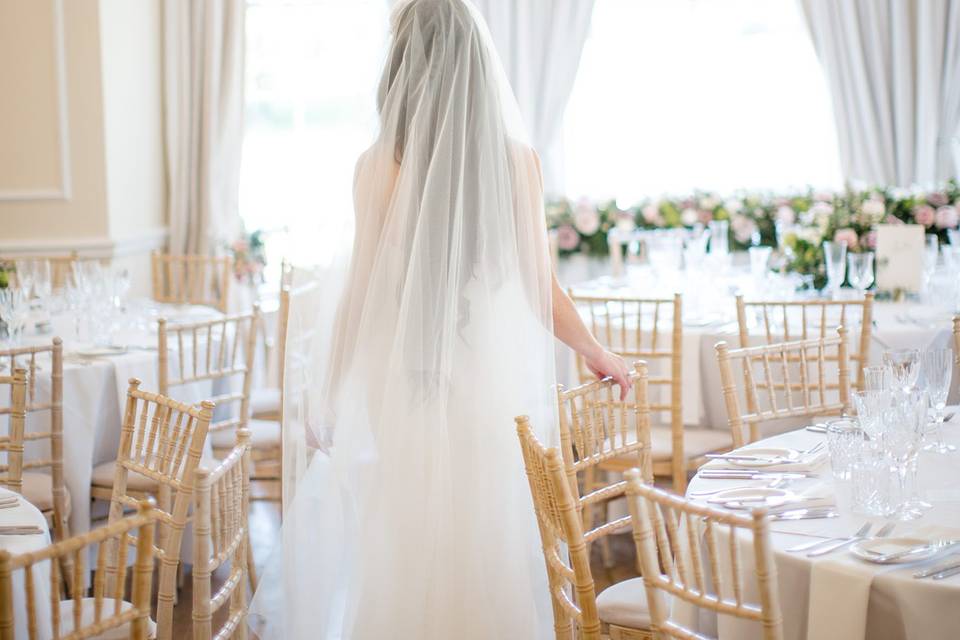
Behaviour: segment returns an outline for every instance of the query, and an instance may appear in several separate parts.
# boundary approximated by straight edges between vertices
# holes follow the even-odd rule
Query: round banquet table
[[[0,535],[0,548],[14,555],[38,551],[49,545],[51,541],[46,520],[40,511],[23,497],[7,489],[0,488],[0,499],[17,496],[18,500],[17,506],[9,508],[0,508],[0,526],[36,526],[42,530],[43,534],[23,535]],[[49,562],[42,562],[33,567],[33,582],[35,590],[34,603],[36,607],[39,637],[50,637]],[[14,638],[27,638],[26,601],[24,580],[24,570],[19,570],[12,573],[14,628]]]
[[[853,514],[849,505],[849,488],[833,481],[828,461],[816,470],[816,477],[791,481],[789,489],[810,495],[835,497],[840,516],[835,518],[771,522],[771,534],[786,640],[891,640],[957,638],[960,630],[960,574],[940,580],[914,579],[911,575],[920,568],[930,568],[945,559],[943,554],[927,561],[879,566],[861,561],[845,550],[810,559],[805,553],[788,553],[784,549],[816,539],[802,534],[825,536],[849,536],[869,520],[875,532],[887,521]],[[960,455],[923,452],[920,456],[919,479],[921,496],[934,506],[917,520],[897,523],[890,536],[924,535],[928,537],[960,538],[960,484],[957,479]],[[675,605],[675,614],[688,623],[699,615],[697,624],[706,635],[717,634],[721,640],[746,640],[760,637],[758,626],[721,616],[720,620],[704,612],[694,613],[683,604]],[[805,449],[824,439],[825,435],[798,429],[753,443],[745,448],[769,446]],[[704,479],[696,476],[688,486],[688,493],[747,485],[741,480]],[[960,446],[960,420],[944,425],[944,441]],[[741,539],[741,555],[746,571],[753,572],[752,557],[747,540]]]

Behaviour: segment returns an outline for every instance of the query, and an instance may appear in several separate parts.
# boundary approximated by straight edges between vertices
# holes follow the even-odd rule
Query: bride
[[[357,162],[354,186],[356,217],[353,251],[333,325],[314,358],[313,380],[324,381],[306,401],[322,405],[322,423],[297,429],[284,422],[285,474],[298,476],[285,487],[283,538],[267,566],[251,607],[251,625],[262,638],[307,639],[523,639],[552,637],[552,613],[536,523],[512,418],[527,413],[545,441],[555,442],[554,336],[584,356],[591,370],[627,386],[627,368],[621,359],[603,349],[589,333],[550,270],[539,159],[524,141],[515,103],[481,16],[467,0],[406,0],[391,16],[392,41],[378,93],[380,136]],[[310,444],[332,432],[332,445],[317,453]]]

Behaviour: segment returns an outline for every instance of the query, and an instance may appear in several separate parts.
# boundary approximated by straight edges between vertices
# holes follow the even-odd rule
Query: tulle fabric
[[[357,164],[354,191],[356,218],[349,265],[334,257],[319,274],[318,288],[292,305],[284,383],[284,519],[280,543],[267,563],[251,607],[251,625],[262,638],[424,638],[546,638],[552,636],[552,616],[537,528],[512,417],[529,413],[545,441],[554,442],[555,408],[550,272],[538,161],[524,141],[515,105],[481,17],[465,0],[413,0],[401,3],[392,14],[392,43],[379,93],[381,132]]]

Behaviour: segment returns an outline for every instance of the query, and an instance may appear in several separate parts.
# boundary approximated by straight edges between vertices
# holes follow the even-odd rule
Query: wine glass
[[[953,353],[951,349],[928,349],[922,355],[922,372],[928,394],[935,413],[935,441],[925,446],[924,450],[940,453],[946,453],[957,450],[955,446],[944,443],[942,436],[942,428],[947,397],[951,383],[953,366]]]
[[[847,274],[850,283],[862,297],[865,292],[874,282],[874,255],[871,251],[862,253],[852,253],[847,256],[848,263]]]
[[[925,247],[923,257],[922,286],[924,293],[929,293],[930,284],[937,267],[939,256],[939,241],[937,236],[933,234],[927,234],[925,242]]]
[[[828,241],[824,241],[822,245],[823,249],[828,282],[827,287],[833,299],[837,296],[846,276],[847,246],[844,242]]]
[[[34,269],[33,265],[34,261],[29,259],[24,259],[15,261],[15,269],[17,276],[17,282],[19,287],[25,296],[29,299],[33,288],[34,278]]]
[[[899,483],[898,508],[892,516],[900,521],[912,520],[921,516],[923,508],[927,508],[927,504],[908,491],[908,478],[914,477],[913,487],[916,486],[915,478],[917,458],[921,447],[926,423],[929,400],[926,392],[917,390],[901,391],[892,392],[892,401],[882,414],[883,430],[881,436],[885,450],[893,461]]]
[[[889,370],[895,387],[905,392],[909,391],[915,387],[919,376],[920,352],[916,349],[897,349],[884,352],[883,361]]]
[[[889,368],[883,364],[876,366],[869,366],[863,368],[864,375],[865,389],[872,391],[888,391],[890,387],[890,380],[891,376]]]

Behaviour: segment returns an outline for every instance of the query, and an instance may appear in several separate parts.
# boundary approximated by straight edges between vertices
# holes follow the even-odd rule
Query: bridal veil
[[[354,187],[355,215],[351,253],[343,260],[317,256],[326,263],[318,275],[323,294],[312,304],[292,304],[289,331],[311,335],[287,350],[286,388],[295,389],[284,400],[284,499],[282,541],[266,565],[251,610],[252,627],[264,638],[429,639],[546,638],[552,636],[552,618],[538,534],[512,417],[529,413],[545,441],[553,442],[555,402],[550,269],[538,161],[523,136],[518,110],[481,16],[466,0],[409,0],[398,5],[391,15],[391,43],[378,92],[380,134],[356,164]]]

